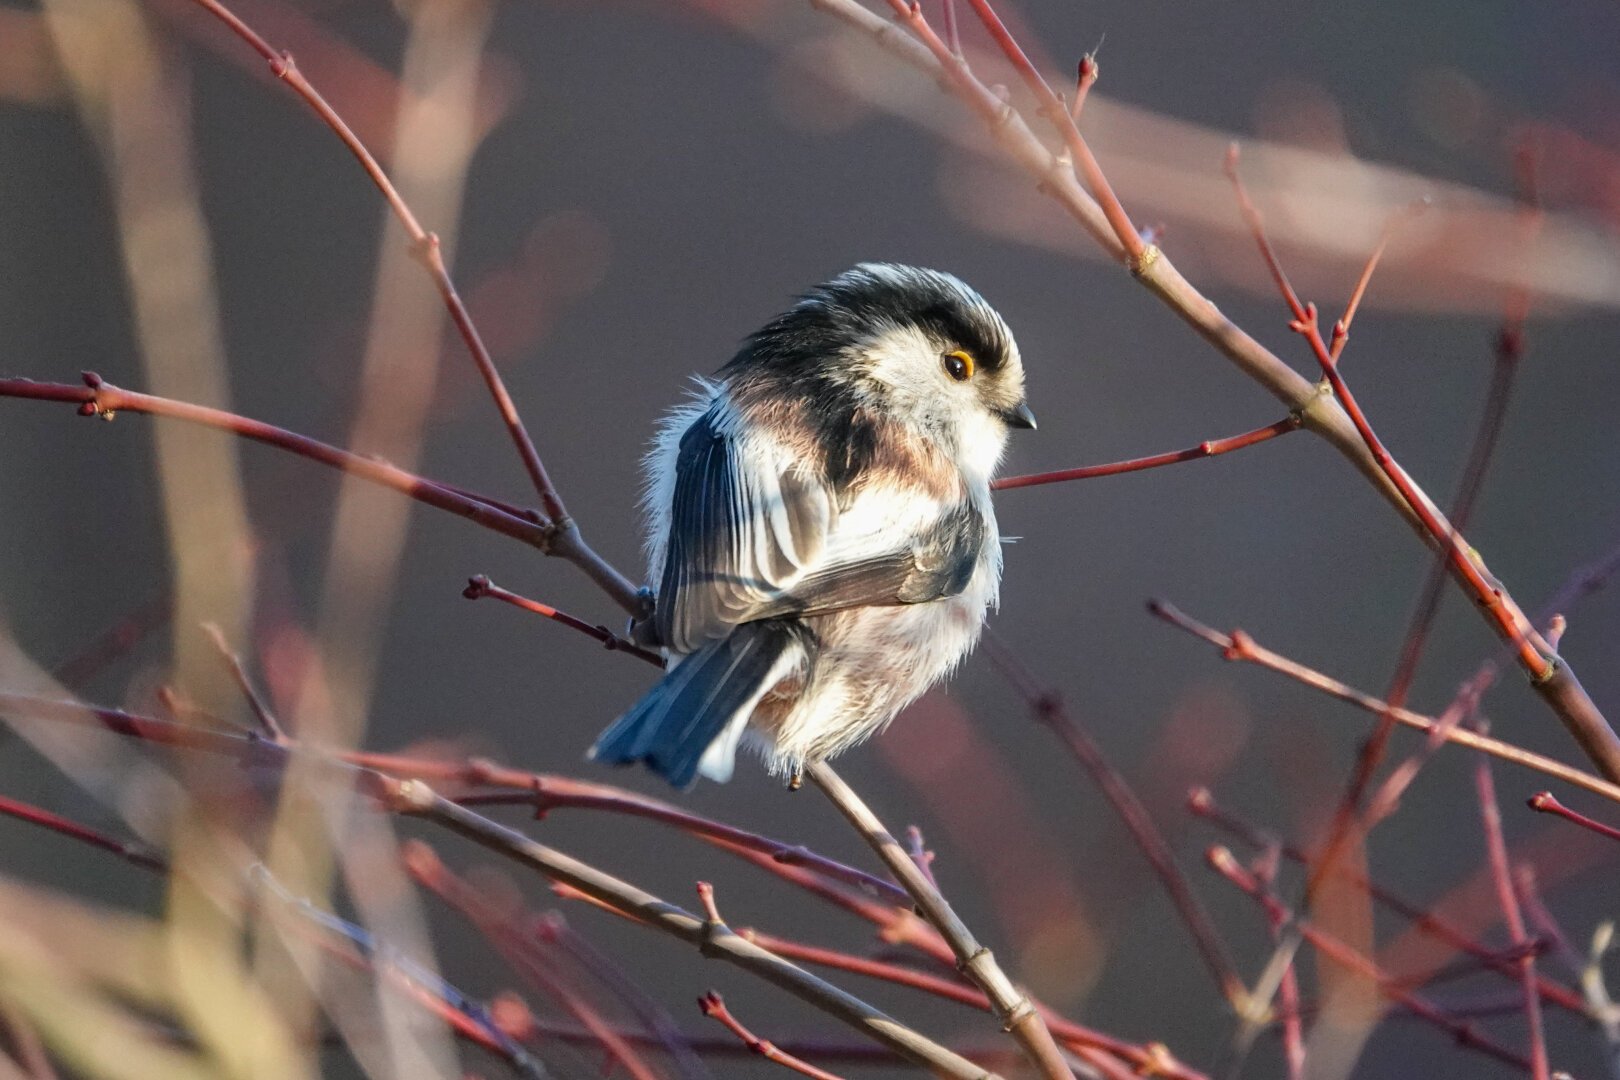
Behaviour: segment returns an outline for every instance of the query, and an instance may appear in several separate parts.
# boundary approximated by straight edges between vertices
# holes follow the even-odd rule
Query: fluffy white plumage
[[[978,640],[986,609],[997,600],[1002,561],[989,487],[1011,426],[1034,426],[1023,400],[1023,375],[1016,347],[999,316],[973,290],[947,274],[869,263],[825,284],[753,337],[717,380],[700,380],[695,395],[665,418],[646,461],[649,580],[659,584],[658,611],[643,632],[665,647],[672,663],[663,681],[599,740],[593,755],[618,762],[642,760],[681,786],[698,773],[719,781],[730,777],[736,748],[746,737],[778,773],[837,753],[869,736],[956,665]]]

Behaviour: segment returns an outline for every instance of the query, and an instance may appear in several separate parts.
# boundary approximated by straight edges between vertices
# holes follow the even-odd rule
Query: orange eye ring
[[[958,382],[965,382],[972,378],[976,370],[976,364],[971,354],[961,350],[954,350],[942,356],[942,366],[949,377]]]

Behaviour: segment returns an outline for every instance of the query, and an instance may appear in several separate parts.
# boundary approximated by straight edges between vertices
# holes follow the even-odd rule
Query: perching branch
[[[1065,1062],[1044,1020],[1026,995],[1012,985],[988,949],[981,945],[905,850],[853,790],[823,760],[807,764],[805,771],[870,845],[914,899],[919,910],[953,948],[959,968],[986,994],[1003,1028],[1015,1038],[1032,1064],[1049,1080],[1072,1080],[1073,1074]]]

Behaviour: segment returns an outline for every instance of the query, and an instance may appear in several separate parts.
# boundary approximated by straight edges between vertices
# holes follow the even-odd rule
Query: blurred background
[[[1174,449],[1277,421],[1284,410],[1186,329],[994,152],[960,104],[802,0],[664,2],[241,0],[233,9],[297,62],[397,178],[425,227],[442,235],[457,279],[571,511],[601,555],[639,576],[639,460],[658,416],[804,288],[864,259],[946,268],[980,288],[1018,334],[1040,429],[1012,442],[1006,473],[1057,469]],[[1533,285],[1527,354],[1469,539],[1528,611],[1620,542],[1620,462],[1614,444],[1620,292],[1620,13],[1611,4],[1235,5],[1024,1],[1001,9],[1037,61],[1066,86],[1078,56],[1099,46],[1102,75],[1082,122],[1126,207],[1223,311],[1313,379],[1220,171],[1229,139],[1300,291],[1336,314],[1390,214],[1425,196],[1430,207],[1401,225],[1356,322],[1345,371],[1387,444],[1437,501],[1450,498],[1483,404],[1505,297],[1520,280]],[[87,368],[122,386],[207,401],[522,504],[531,493],[493,408],[377,193],[339,142],[217,20],[186,0],[49,0],[0,11],[0,374],[71,383]],[[65,681],[89,700],[150,710],[164,684],[215,711],[240,710],[198,624],[219,623],[291,725],[379,750],[435,744],[671,797],[655,777],[585,762],[593,736],[652,683],[653,672],[558,626],[459,595],[472,573],[617,629],[622,616],[574,568],[446,515],[354,489],[310,461],[129,416],[94,425],[62,406],[0,399],[0,600],[14,672],[82,661],[106,628],[132,620],[146,630]],[[1370,718],[1219,654],[1148,617],[1143,601],[1157,596],[1376,694],[1386,689],[1429,557],[1387,504],[1325,444],[1302,433],[1233,455],[1127,476],[1002,493],[996,508],[1010,545],[996,634],[1055,690],[1142,795],[1250,980],[1271,951],[1261,912],[1202,864],[1215,834],[1182,810],[1191,784],[1262,826],[1301,841],[1320,835]],[[1234,1024],[1174,911],[1107,803],[982,656],[838,767],[892,827],[920,826],[945,892],[1016,977],[1081,1021],[1217,1070]],[[695,879],[714,880],[728,921],[862,950],[870,930],[687,838],[637,822],[564,809],[524,829],[686,906]],[[1368,847],[1371,874],[1425,906],[1479,878],[1484,851],[1466,751],[1442,749]],[[565,915],[689,1028],[703,1024],[690,1000],[715,985],[766,1038],[849,1037],[801,1003],[672,942],[576,904]],[[1578,950],[1613,911],[1616,849],[1522,807],[1545,778],[1497,768],[1507,834]],[[788,794],[755,767],[675,797],[682,806],[865,866],[870,856],[816,791]],[[157,916],[174,897],[114,860],[0,820],[0,872],[18,881]],[[107,824],[156,798],[112,757],[60,774],[38,750],[11,740],[0,755],[0,791]],[[1357,1076],[1511,1074],[1396,1010],[1352,1059]],[[1495,648],[1481,618],[1449,590],[1411,699],[1432,714]],[[1563,648],[1601,708],[1620,715],[1620,593],[1599,592],[1572,608]],[[1579,751],[1514,672],[1484,702],[1496,736],[1580,765]],[[514,984],[494,953],[430,901],[425,934],[448,976],[481,997]],[[937,1037],[985,1042],[996,1034],[987,1017],[883,986],[840,981]],[[1553,1064],[1584,1077],[1603,1073],[1603,1045],[1588,1025],[1556,1011],[1548,1019]],[[1528,246],[1514,216],[1514,155],[1532,150],[1548,219]],[[1457,1008],[1512,998],[1511,982],[1475,979],[1434,989]],[[1488,890],[1455,912],[1486,942],[1507,943]],[[463,870],[489,857],[405,823]],[[1275,1037],[1260,1039],[1244,1075],[1281,1075]],[[1016,83],[996,57],[976,51],[986,81]],[[1486,1026],[1519,1047],[1523,1023],[1511,1014]],[[559,1050],[553,1067],[578,1076],[595,1063]],[[1380,912],[1372,932],[1386,945],[1406,929]],[[518,878],[533,906],[554,905],[541,881]],[[1601,814],[1601,800],[1559,790],[1567,802]],[[721,1076],[771,1068],[731,1058]],[[963,11],[969,49],[987,44]],[[361,1067],[334,1053],[332,1076]]]

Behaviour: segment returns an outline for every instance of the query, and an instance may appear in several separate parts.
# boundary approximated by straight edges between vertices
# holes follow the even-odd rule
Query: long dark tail
[[[812,634],[798,621],[778,619],[740,625],[729,635],[682,659],[642,700],[601,735],[589,755],[598,760],[620,765],[640,761],[678,787],[689,787],[700,770],[714,780],[728,780],[737,741],[760,698],[787,673],[810,662],[815,644]],[[719,760],[704,761],[705,755],[716,742],[722,742]]]

